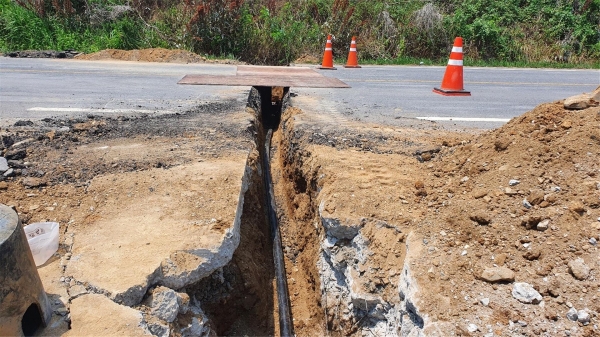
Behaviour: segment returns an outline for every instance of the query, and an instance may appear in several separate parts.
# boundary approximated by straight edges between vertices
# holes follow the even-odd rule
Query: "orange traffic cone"
[[[462,49],[463,43],[462,37],[456,37],[444,76],[442,81],[441,88],[434,88],[433,92],[439,94],[447,96],[469,96],[471,95],[469,91],[464,90],[463,81],[463,53]]]
[[[336,69],[333,65],[332,42],[330,33],[327,38],[327,40],[323,57],[322,65],[318,69],[323,69],[336,70]]]
[[[344,67],[347,68],[360,68],[362,67],[358,65],[357,51],[356,44],[356,37],[353,36],[352,38],[348,56],[347,63]]]

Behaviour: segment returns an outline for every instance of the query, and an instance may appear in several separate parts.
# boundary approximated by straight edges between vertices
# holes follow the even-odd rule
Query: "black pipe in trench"
[[[263,156],[264,178],[266,193],[268,218],[270,226],[273,243],[273,254],[276,280],[279,313],[280,335],[286,337],[294,336],[293,329],[293,325],[291,321],[290,304],[288,294],[287,278],[285,271],[285,267],[278,221],[275,209],[275,201],[271,175],[270,168],[270,147],[272,135],[272,129],[269,129],[266,136],[265,143],[265,155]]]

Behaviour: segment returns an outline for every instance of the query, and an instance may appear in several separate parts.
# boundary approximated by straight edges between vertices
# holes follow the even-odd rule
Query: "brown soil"
[[[125,50],[109,49],[89,54],[80,54],[74,57],[75,59],[86,60],[113,60],[130,61],[153,62],[176,63],[207,63],[230,64],[242,64],[244,63],[234,60],[213,60],[197,54],[188,51],[175,49],[175,50],[160,48],[148,48],[150,49],[132,50]]]

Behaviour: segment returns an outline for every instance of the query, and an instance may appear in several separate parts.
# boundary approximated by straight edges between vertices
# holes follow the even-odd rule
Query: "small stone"
[[[4,172],[3,175],[5,177],[10,177],[14,175],[14,169],[10,168]]]
[[[489,305],[490,301],[490,299],[488,298],[484,298],[480,300],[480,302],[482,305],[487,307]]]
[[[9,169],[8,163],[5,157],[0,157],[0,173],[3,173]]]
[[[478,329],[477,325],[471,323],[471,324],[468,325],[467,330],[472,333],[476,332],[477,330],[478,332]]]
[[[507,255],[504,253],[500,253],[495,257],[495,261],[497,265],[502,266],[505,262],[507,258]]]
[[[525,198],[522,202],[523,206],[528,209],[530,209],[532,206],[530,202],[526,199]]]
[[[508,195],[513,195],[517,194],[517,191],[515,191],[509,187],[506,187],[504,191],[505,194]]]
[[[502,151],[507,149],[511,142],[511,140],[507,138],[501,138],[503,139],[498,139],[494,142],[494,146],[496,151]]]
[[[537,205],[544,201],[544,197],[545,195],[543,191],[539,190],[535,190],[531,191],[527,199],[532,205]]]
[[[528,260],[531,261],[539,259],[541,255],[541,250],[539,249],[531,249],[533,250],[529,250],[523,254],[523,257]]]
[[[520,320],[518,320],[517,323],[518,324],[522,327],[526,327],[528,324],[527,322]]]
[[[572,275],[578,280],[583,280],[587,279],[590,273],[590,269],[585,263],[583,259],[579,258],[575,259],[577,260],[573,260],[568,263],[569,270]]]
[[[573,308],[570,308],[566,315],[567,318],[572,321],[577,321],[578,319],[578,313],[576,309],[572,307]]]
[[[544,231],[548,229],[550,220],[548,219],[544,219],[546,220],[541,221],[536,225],[536,229],[540,231]]]
[[[493,267],[489,268],[486,268],[483,272],[480,278],[485,281],[490,283],[501,282],[513,282],[515,277],[514,273],[511,269],[504,267]]]
[[[585,310],[579,310],[577,313],[577,321],[578,321],[584,325],[584,326],[589,324],[590,322],[590,314]]]
[[[65,307],[61,307],[55,310],[54,311],[55,314],[62,316],[66,316],[68,313],[67,309]]]
[[[589,241],[590,244],[594,246],[598,245],[597,244],[597,240],[594,238],[590,238]]]
[[[7,190],[8,188],[8,184],[5,182],[1,182],[0,180],[0,190]]]
[[[579,201],[573,201],[568,204],[568,208],[574,212],[578,213],[582,213],[585,211],[585,207],[583,203]]]
[[[488,225],[491,221],[491,219],[489,214],[483,211],[479,211],[474,213],[473,213],[469,216],[470,220],[477,222],[480,225]]]
[[[552,186],[552,191],[555,192],[560,192],[561,190],[562,189],[558,186],[554,186],[553,188]]]
[[[27,177],[22,180],[22,183],[25,187],[32,188],[43,186],[45,185],[45,183],[42,179],[38,178],[31,177]]]
[[[488,192],[484,189],[476,189],[478,190],[474,190],[472,194],[475,199],[479,199],[484,197],[487,196]]]
[[[520,181],[515,179],[511,179],[510,181],[509,179],[509,186],[515,186],[519,184],[520,182]]]
[[[461,253],[461,256],[463,256],[467,255],[467,251],[465,250],[464,249]]]
[[[24,159],[27,155],[26,151],[24,150],[11,150],[13,151],[9,151],[5,154],[5,158],[8,160],[20,160]]]
[[[523,303],[530,304],[537,304],[542,301],[542,297],[533,287],[533,286],[527,283],[518,282],[513,285],[512,296],[519,301]]]

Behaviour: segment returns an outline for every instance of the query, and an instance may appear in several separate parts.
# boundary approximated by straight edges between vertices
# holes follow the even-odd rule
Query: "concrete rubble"
[[[365,225],[366,219],[346,219],[342,221],[338,218],[331,216],[325,209],[325,200],[323,200],[319,207],[321,222],[325,232],[317,265],[320,271],[322,300],[328,315],[335,315],[342,332],[351,333],[353,327],[358,320],[363,321],[363,334],[373,333],[377,335],[398,335],[398,328],[400,324],[400,318],[398,312],[399,297],[388,301],[365,287],[364,280],[360,276],[364,272],[365,264],[372,253],[369,249],[370,242],[362,235],[360,229]]]

